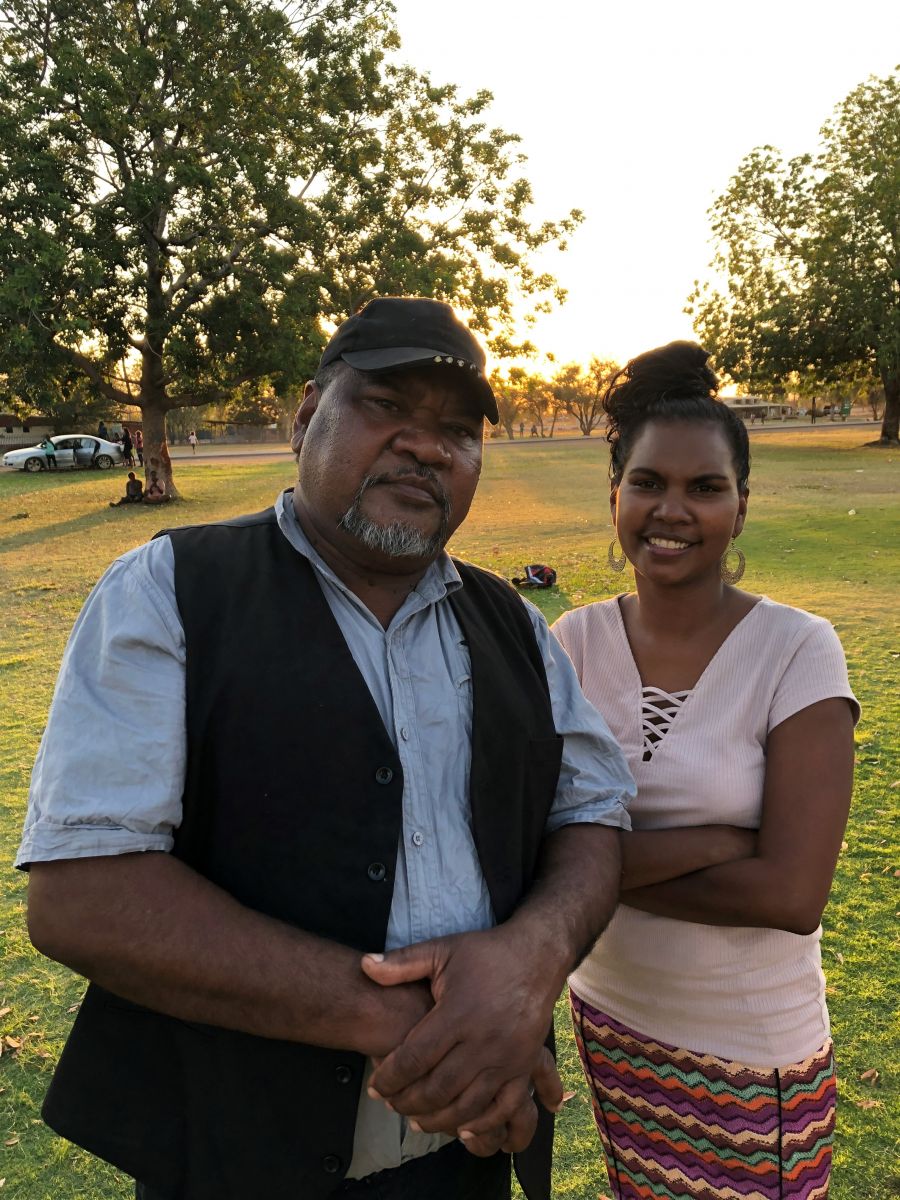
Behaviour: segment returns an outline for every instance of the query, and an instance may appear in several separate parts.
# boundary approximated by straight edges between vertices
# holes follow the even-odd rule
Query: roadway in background
[[[287,443],[266,444],[252,443],[223,443],[208,445],[201,443],[193,455],[189,445],[169,445],[170,455],[173,460],[209,465],[223,459],[234,465],[275,458],[291,459],[293,455]],[[881,423],[866,418],[832,422],[827,418],[819,418],[816,424],[812,426],[808,419],[782,421],[777,420],[746,427],[751,438],[787,431],[803,432],[804,430],[835,431],[853,428],[871,431],[877,437]],[[551,439],[527,436],[511,440],[505,436],[498,438],[487,438],[485,444],[487,448],[535,447],[566,443],[582,443],[586,440],[582,435],[566,432]],[[594,431],[590,440],[601,443],[604,439],[603,428]]]

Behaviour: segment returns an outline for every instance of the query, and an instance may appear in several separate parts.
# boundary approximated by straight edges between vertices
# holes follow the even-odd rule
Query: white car
[[[92,435],[57,435],[50,438],[56,449],[56,463],[58,468],[93,467],[104,470],[123,463],[124,457],[121,445]],[[3,455],[3,466],[22,469],[31,473],[48,469],[47,455],[41,444],[33,447],[11,450]]]

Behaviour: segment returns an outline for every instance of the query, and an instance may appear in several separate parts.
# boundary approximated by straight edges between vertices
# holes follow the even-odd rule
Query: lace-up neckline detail
[[[650,761],[654,751],[670,728],[674,719],[684,702],[691,695],[691,689],[670,693],[652,686],[645,686],[641,688],[642,702],[641,710],[643,741],[643,761]]]

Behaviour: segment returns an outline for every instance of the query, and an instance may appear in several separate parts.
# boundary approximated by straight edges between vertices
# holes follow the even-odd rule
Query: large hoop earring
[[[627,560],[623,550],[619,556],[615,555],[616,538],[614,538],[609,545],[608,550],[608,563],[610,568],[615,572],[620,573],[624,571]]]
[[[736,546],[733,539],[732,544],[720,561],[720,575],[725,584],[735,585],[742,579],[745,571],[746,559],[741,549]],[[728,566],[728,556],[735,553],[738,557],[737,565],[732,568]]]

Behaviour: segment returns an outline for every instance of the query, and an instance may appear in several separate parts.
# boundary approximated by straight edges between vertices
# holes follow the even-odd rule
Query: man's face
[[[343,364],[321,393],[314,383],[309,384],[296,419],[292,446],[299,454],[299,481],[294,498],[299,511],[316,533],[354,562],[386,570],[405,570],[431,562],[468,513],[481,471],[483,414],[464,377],[449,367],[426,367],[374,374],[360,373]]]

